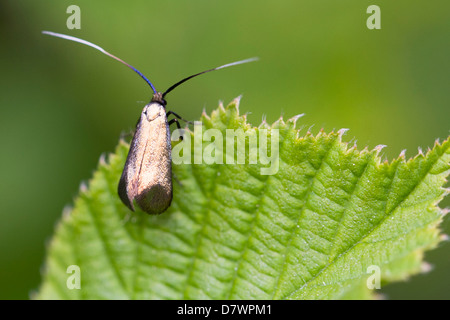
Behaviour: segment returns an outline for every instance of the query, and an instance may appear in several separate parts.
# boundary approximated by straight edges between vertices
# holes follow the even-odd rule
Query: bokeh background
[[[446,0],[424,1],[388,0],[254,1],[237,0],[217,1],[204,0],[132,1],[125,2],[95,1],[1,0],[0,5],[0,194],[0,299],[28,299],[31,292],[38,289],[46,245],[65,206],[72,203],[81,182],[90,178],[101,154],[113,151],[121,134],[133,128],[144,104],[150,100],[151,92],[148,85],[126,67],[86,46],[42,35],[41,29],[65,33],[92,41],[130,63],[148,76],[159,90],[163,90],[185,76],[232,61],[259,55],[261,61],[208,74],[187,83],[168,95],[169,107],[187,119],[198,119],[204,107],[208,113],[217,107],[219,99],[226,103],[242,93],[241,112],[248,112],[250,122],[257,126],[264,115],[272,123],[282,114],[286,119],[300,113],[307,114],[299,122],[304,126],[303,133],[312,126],[312,131],[350,128],[345,140],[356,140],[360,149],[385,144],[383,155],[391,161],[405,148],[407,157],[415,156],[418,146],[426,150],[438,138],[442,141],[449,135],[450,123],[449,59],[450,55],[450,2]],[[450,299],[450,244],[443,243],[437,249],[426,254],[426,260],[434,266],[433,272],[412,277],[409,281],[386,286],[381,290],[389,299]],[[375,4],[381,7],[381,31],[366,28],[367,6]],[[81,30],[68,30],[66,9],[71,3],[81,7]],[[447,217],[441,227],[450,234],[450,223]],[[450,206],[447,198],[441,205]]]

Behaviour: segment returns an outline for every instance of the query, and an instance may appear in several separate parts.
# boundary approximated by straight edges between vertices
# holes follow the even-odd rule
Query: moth
[[[135,211],[134,202],[142,210],[149,214],[161,214],[169,208],[173,197],[171,143],[169,126],[174,123],[180,128],[179,119],[183,120],[179,115],[171,111],[166,111],[167,103],[164,96],[183,83],[199,75],[228,67],[259,60],[255,57],[230,63],[211,69],[194,74],[179,81],[162,93],[156,90],[153,84],[139,71],[129,64],[98,46],[85,40],[68,35],[47,31],[41,31],[44,34],[84,44],[96,49],[130,68],[146,81],[153,91],[152,99],[142,110],[130,147],[126,161],[118,186],[118,194],[121,200],[130,210]],[[175,116],[171,121],[167,120],[170,115]]]

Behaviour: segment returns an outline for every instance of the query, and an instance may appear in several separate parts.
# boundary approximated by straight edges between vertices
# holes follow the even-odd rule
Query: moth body
[[[135,133],[131,142],[129,151],[122,175],[119,182],[118,191],[121,201],[134,211],[134,200],[143,211],[152,214],[159,214],[163,212],[170,206],[172,199],[171,147],[169,125],[167,119],[165,107],[163,103],[153,100],[144,107],[139,120],[137,124]]]

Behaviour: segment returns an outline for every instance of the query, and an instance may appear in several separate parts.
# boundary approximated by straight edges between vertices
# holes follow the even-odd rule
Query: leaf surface
[[[174,164],[174,199],[168,211],[158,216],[150,216],[140,211],[132,213],[122,204],[117,194],[117,185],[129,148],[122,140],[106,162],[103,158],[88,185],[81,188],[73,208],[65,210],[49,245],[41,287],[34,297],[40,299],[352,299],[372,298],[374,291],[366,286],[372,265],[379,268],[382,284],[403,279],[422,271],[424,251],[435,247],[443,237],[438,227],[445,211],[436,206],[448,192],[443,187],[450,168],[450,142],[436,143],[432,150],[408,160],[402,154],[390,163],[381,161],[379,154],[381,147],[359,151],[341,140],[345,130],[330,133],[320,132],[315,136],[308,132],[302,136],[296,128],[297,116],[285,122],[281,119],[270,126],[264,122],[257,128],[248,124],[245,116],[239,116],[238,98],[225,108],[221,106],[209,116],[202,114],[203,131],[217,128],[225,137],[227,129],[242,129],[248,136],[257,135],[265,128],[271,137],[277,128],[279,135],[279,168],[275,175],[261,175],[261,169],[267,165],[249,164],[248,153],[245,164]],[[72,274],[66,272],[69,265],[80,266],[81,289],[69,289]],[[203,153],[210,142],[203,144]]]

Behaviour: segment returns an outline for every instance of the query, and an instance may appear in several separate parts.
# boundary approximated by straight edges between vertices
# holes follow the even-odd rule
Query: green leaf
[[[438,227],[446,211],[438,208],[438,204],[448,192],[443,187],[450,170],[450,140],[435,144],[433,149],[406,161],[403,153],[390,163],[381,161],[379,154],[380,148],[359,151],[341,140],[344,130],[327,134],[322,131],[315,136],[308,132],[302,137],[295,127],[298,116],[284,122],[281,118],[271,126],[263,122],[259,128],[252,127],[238,113],[238,98],[225,108],[220,107],[208,117],[205,113],[201,118],[204,130],[211,128],[219,129],[225,136],[225,129],[243,129],[246,133],[257,134],[261,129],[280,130],[279,169],[275,175],[260,175],[260,164],[191,164],[173,165],[174,179],[174,200],[168,211],[158,216],[150,216],[140,211],[132,213],[121,202],[115,190],[129,149],[122,140],[107,162],[102,158],[89,184],[81,187],[73,209],[66,209],[49,245],[41,287],[33,298],[42,299],[351,299],[372,298],[377,291],[366,286],[371,265],[379,268],[382,285],[404,279],[423,270],[423,252],[435,247],[443,238]],[[77,265],[80,269],[81,289],[69,289],[67,285],[76,274],[66,273],[69,265]]]

